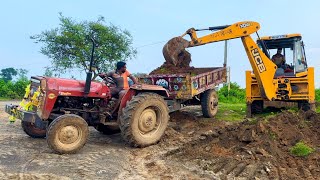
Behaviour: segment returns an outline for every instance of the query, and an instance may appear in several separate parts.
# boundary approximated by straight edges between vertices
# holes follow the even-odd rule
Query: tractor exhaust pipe
[[[89,70],[87,74],[86,79],[84,90],[84,92],[85,96],[89,94],[91,85],[92,77],[92,66],[94,57],[94,53],[95,45],[96,45],[95,41],[91,36],[92,46],[92,50],[91,57],[90,61]]]

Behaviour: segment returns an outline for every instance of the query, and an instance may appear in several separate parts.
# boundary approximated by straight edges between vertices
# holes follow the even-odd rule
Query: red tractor
[[[111,85],[106,78],[104,82],[91,82],[92,72],[89,70],[86,81],[81,81],[69,79],[55,78],[38,76],[36,77],[31,77],[31,85],[21,106],[11,105],[6,105],[6,112],[22,120],[22,129],[30,136],[36,138],[42,138],[46,137],[49,147],[59,153],[74,153],[83,147],[87,141],[89,132],[88,126],[92,126],[99,131],[106,134],[112,134],[121,131],[122,137],[131,145],[135,147],[144,147],[158,142],[163,134],[167,126],[169,118],[169,112],[167,104],[163,99],[169,96],[167,90],[160,86],[152,85],[132,85],[121,100],[120,107],[114,107],[118,97],[111,97],[110,88]],[[90,62],[90,70],[92,69],[93,55]],[[112,114],[111,113],[114,108],[119,110]],[[94,51],[94,44],[93,42],[92,55]]]
[[[169,118],[169,114],[167,105],[163,97],[168,97],[167,91],[160,86],[146,85],[133,85],[122,99],[117,113],[109,114],[114,108],[116,97],[111,97],[109,86],[104,83],[96,82],[89,82],[91,88],[88,94],[84,93],[86,82],[82,81],[67,79],[43,77],[31,77],[31,85],[30,89],[29,100],[33,105],[27,109],[20,109],[18,106],[6,105],[6,112],[13,114],[22,121],[22,126],[24,131],[30,136],[36,138],[41,138],[46,137],[49,147],[59,153],[73,153],[82,148],[86,142],[89,134],[88,125],[94,127],[99,131],[105,134],[110,134],[118,132],[119,126],[123,138],[131,145],[137,147],[144,147],[158,142],[166,129]]]

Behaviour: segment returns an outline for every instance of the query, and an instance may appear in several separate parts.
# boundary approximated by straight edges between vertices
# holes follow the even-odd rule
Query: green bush
[[[7,82],[2,79],[0,79],[0,97],[3,98],[15,99],[19,99],[23,98],[23,97],[25,93],[25,89],[28,84],[29,84],[29,80],[25,78],[21,78],[16,81],[7,81]]]
[[[315,98],[317,102],[320,102],[320,87],[319,89],[315,89]]]
[[[245,94],[245,89],[241,88],[237,83],[230,83],[230,90],[228,93],[228,85],[224,85],[223,87],[218,90],[219,100],[220,102],[233,103],[245,103],[246,93]]]
[[[313,152],[314,152],[314,149],[310,147],[303,142],[298,142],[296,145],[291,148],[290,149],[291,154],[296,155],[294,156],[299,156],[303,157],[307,156]]]

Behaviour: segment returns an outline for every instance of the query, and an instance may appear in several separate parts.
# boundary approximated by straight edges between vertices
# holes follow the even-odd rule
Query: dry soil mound
[[[249,179],[253,177],[279,179],[318,179],[320,176],[320,115],[310,111],[305,113],[303,112],[296,113],[288,112],[284,112],[266,120],[262,119],[254,122],[250,121],[245,121],[237,124],[215,127],[202,135],[198,140],[188,143],[184,146],[168,153],[167,156],[176,158],[183,162],[188,162],[193,161],[198,167],[204,171],[210,171],[221,174],[220,178],[225,178],[244,177]],[[300,141],[314,148],[315,152],[306,157],[297,157],[290,153],[290,148]]]

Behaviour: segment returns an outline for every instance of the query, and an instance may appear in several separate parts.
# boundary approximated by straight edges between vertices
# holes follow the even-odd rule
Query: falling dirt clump
[[[178,73],[182,73],[191,72],[194,68],[195,67],[190,67],[191,58],[191,54],[187,51],[184,49],[188,47],[189,42],[181,37],[174,37],[165,44],[163,48],[163,55],[165,60],[164,64],[159,67],[151,72],[150,75],[155,74],[159,74]]]
[[[246,170],[248,176],[257,177],[267,177],[273,179],[301,179],[316,178],[320,177],[320,115],[311,111],[305,112],[294,113],[286,111],[268,119],[261,118],[257,121],[246,121],[219,128],[215,127],[208,133],[196,141],[191,142],[173,153],[169,153],[171,157],[179,158],[181,161],[186,160],[190,161],[190,158],[201,167],[216,172],[224,172],[226,178],[235,169],[239,168],[238,175],[243,174]],[[303,142],[314,149],[313,153],[306,157],[297,157],[290,153],[290,148],[299,142]]]

